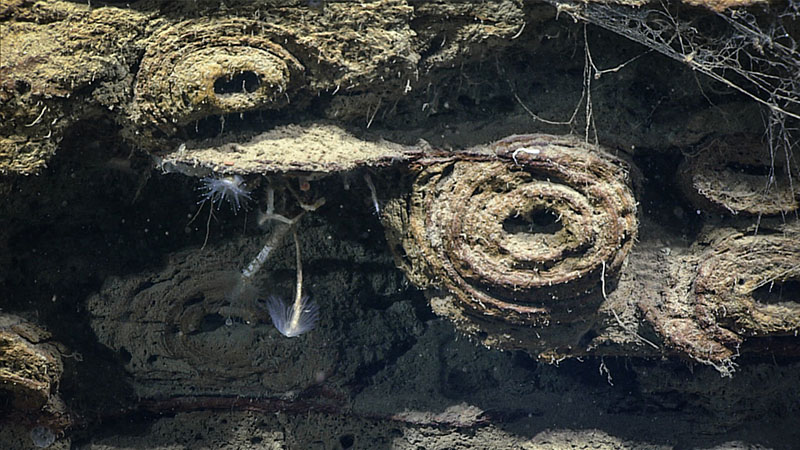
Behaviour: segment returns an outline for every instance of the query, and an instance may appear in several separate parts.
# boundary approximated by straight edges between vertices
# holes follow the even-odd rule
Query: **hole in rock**
[[[221,77],[216,80],[214,84],[214,90],[215,94],[220,95],[243,93],[245,94],[254,92],[260,85],[260,78],[254,71],[245,71],[234,75],[231,77]]]
[[[124,347],[120,347],[119,352],[119,354],[123,362],[126,364],[130,363],[132,359],[132,354]]]
[[[769,176],[771,171],[771,167],[767,165],[761,165],[743,164],[733,162],[726,164],[726,168],[732,172],[736,173],[740,173],[745,175],[758,176]]]
[[[503,223],[503,229],[509,233],[531,233],[554,234],[561,230],[563,227],[557,216],[552,211],[545,209],[535,209],[531,211],[507,218]]]
[[[29,83],[23,80],[16,80],[15,83],[15,88],[19,94],[24,94],[28,92],[29,92],[31,87]]]
[[[224,326],[227,319],[218,314],[206,314],[200,321],[197,327],[196,332],[198,333],[211,332]]]
[[[800,303],[800,279],[789,279],[782,282],[768,283],[752,292],[752,296],[755,301],[764,304],[773,304],[791,302],[796,303]]]
[[[353,435],[350,434],[346,434],[341,436],[339,440],[341,445],[343,449],[347,449],[352,448],[355,442],[355,439]]]

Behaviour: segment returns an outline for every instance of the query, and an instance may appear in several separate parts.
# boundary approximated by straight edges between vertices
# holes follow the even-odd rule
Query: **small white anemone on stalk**
[[[272,320],[273,324],[280,333],[286,337],[296,337],[313,329],[319,317],[319,308],[313,301],[309,301],[309,296],[303,296],[292,304],[288,305],[281,299],[272,295],[267,302],[268,312]]]
[[[299,240],[295,230],[293,233],[295,243],[296,255],[296,264],[297,276],[294,302],[289,305],[285,304],[279,297],[270,297],[267,303],[268,312],[276,329],[283,335],[290,338],[299,336],[313,329],[317,322],[319,317],[319,309],[317,305],[306,296],[302,296],[302,266]]]
[[[237,175],[232,176],[218,177],[205,177],[201,179],[202,200],[200,202],[210,201],[219,208],[223,202],[227,201],[231,206],[235,214],[246,202],[251,200],[250,191],[247,189],[241,176]]]

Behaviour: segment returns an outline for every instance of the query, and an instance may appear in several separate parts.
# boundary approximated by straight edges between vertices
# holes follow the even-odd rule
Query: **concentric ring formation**
[[[636,201],[628,184],[628,173],[624,163],[577,139],[545,135],[521,135],[507,138],[486,147],[427,162],[416,178],[407,206],[404,236],[400,238],[405,254],[399,263],[419,286],[444,288],[472,313],[519,324],[546,324],[552,320],[567,321],[578,319],[584,306],[580,297],[601,283],[601,274],[610,277],[620,268],[637,235]]]
[[[786,230],[780,233],[755,235],[735,232],[716,242],[708,249],[698,267],[693,289],[696,297],[697,318],[707,321],[712,317],[717,322],[711,326],[719,325],[742,337],[759,336],[796,335],[800,330],[800,235],[797,230]]]
[[[86,302],[91,315],[91,325],[100,343],[120,353],[137,395],[146,398],[187,395],[227,395],[260,396],[311,386],[317,373],[330,370],[338,353],[312,354],[280,337],[269,322],[269,317],[250,297],[247,302],[243,297],[232,303],[228,295],[241,277],[241,273],[224,266],[244,254],[252,254],[260,248],[258,240],[229,242],[203,254],[191,249],[171,254],[163,270],[158,269],[120,278],[109,278],[103,288]],[[312,341],[319,338],[319,332],[304,338]]]
[[[800,185],[797,181],[800,176],[795,167],[792,174],[787,169],[787,156],[780,150],[772,150],[758,137],[746,135],[734,135],[716,140],[704,148],[695,156],[686,159],[679,170],[681,179],[679,183],[691,200],[700,208],[711,208],[728,211],[733,214],[768,215],[776,215],[798,210],[800,206]]]
[[[184,21],[168,27],[155,34],[147,48],[136,79],[134,117],[139,124],[153,123],[163,127],[173,125],[182,126],[210,115],[236,113],[262,109],[276,109],[288,103],[287,91],[295,84],[304,67],[287,50],[270,40],[281,37],[281,32],[261,22],[238,18],[224,19],[201,19]]]

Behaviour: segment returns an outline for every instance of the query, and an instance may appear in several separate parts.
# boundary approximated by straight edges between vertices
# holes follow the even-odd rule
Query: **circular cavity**
[[[735,135],[716,139],[695,155],[684,160],[679,171],[679,183],[686,194],[698,207],[725,210],[732,214],[769,215],[783,214],[797,210],[799,206],[800,188],[796,166],[791,172],[787,170],[787,155],[783,154],[783,150],[772,149],[758,137],[747,135]]]

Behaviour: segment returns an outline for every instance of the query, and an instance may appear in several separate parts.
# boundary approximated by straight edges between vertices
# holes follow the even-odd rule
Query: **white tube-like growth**
[[[246,268],[242,270],[242,277],[248,279],[252,278],[253,275],[259,271],[268,257],[273,247],[269,245],[265,245],[251,262],[247,266]]]
[[[243,297],[248,298],[250,293],[254,293],[252,282],[254,277],[263,266],[272,251],[291,228],[291,225],[281,223],[277,225],[265,244],[259,252],[248,264],[241,272],[241,276],[237,277],[235,283],[226,296],[230,303],[235,303]]]
[[[265,244],[256,256],[242,271],[242,278],[246,280],[251,280],[254,275],[259,271],[277,244],[291,228],[291,226],[287,224],[281,224],[276,226],[273,232],[270,236]]]

